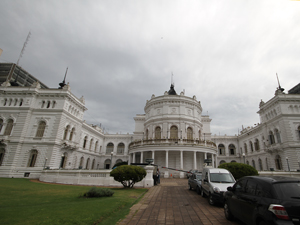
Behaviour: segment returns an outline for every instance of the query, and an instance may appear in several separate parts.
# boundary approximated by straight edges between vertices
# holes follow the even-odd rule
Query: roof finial
[[[173,76],[173,71],[171,74],[171,85],[175,86],[174,85]]]
[[[68,67],[67,67],[64,78],[63,82],[59,83],[60,87],[58,88],[61,89],[67,84],[65,82],[68,69]]]

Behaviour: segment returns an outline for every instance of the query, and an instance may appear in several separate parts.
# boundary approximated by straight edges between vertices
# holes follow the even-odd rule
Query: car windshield
[[[210,176],[210,180],[211,182],[220,183],[233,183],[235,182],[232,176],[230,175],[232,174],[226,173],[211,173]]]
[[[300,183],[298,182],[293,182],[289,183],[280,183],[274,184],[274,188],[275,188],[277,195],[278,193],[279,198],[284,199],[300,199]]]
[[[196,178],[197,180],[201,180],[202,179],[202,175],[196,175]]]

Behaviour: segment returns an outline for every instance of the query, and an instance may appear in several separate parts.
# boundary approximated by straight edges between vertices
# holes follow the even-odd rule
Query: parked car
[[[224,169],[208,167],[204,167],[202,173],[201,194],[202,197],[208,196],[208,200],[210,205],[216,205],[214,204],[219,203],[224,204],[224,200],[223,193],[228,190],[227,189],[228,186],[232,186],[235,184],[235,180],[233,176],[228,170]]]
[[[189,179],[188,180],[188,186],[191,191],[193,189],[196,190],[199,195],[201,191],[202,174],[203,173],[193,173]]]
[[[198,172],[198,170],[188,170],[190,171],[186,172],[186,176],[188,180],[192,174]]]
[[[277,225],[300,224],[300,179],[291,177],[274,177],[248,176],[240,179],[235,183],[233,187],[227,187],[228,191],[224,193],[225,202],[224,209],[225,216],[228,220],[232,220],[234,217],[249,225]]]

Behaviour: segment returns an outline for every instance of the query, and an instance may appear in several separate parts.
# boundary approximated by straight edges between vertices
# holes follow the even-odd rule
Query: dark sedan
[[[225,216],[228,220],[232,220],[234,217],[249,225],[300,225],[300,179],[291,177],[274,177],[248,176],[240,179],[235,183],[233,187],[228,187],[224,195],[225,200],[224,209]]]
[[[202,173],[193,173],[190,177],[188,181],[188,185],[190,190],[194,189],[195,190],[196,190],[199,195],[201,192]]]

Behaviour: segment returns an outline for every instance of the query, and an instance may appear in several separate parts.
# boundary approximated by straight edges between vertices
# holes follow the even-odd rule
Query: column
[[[140,157],[140,163],[143,163],[143,152],[141,152]]]
[[[207,159],[207,152],[205,152],[204,155],[204,159]]]
[[[183,152],[181,149],[180,154],[180,169],[183,170]],[[184,178],[185,174],[185,173],[181,171],[180,174],[180,178]]]
[[[183,170],[183,152],[181,149],[180,154],[180,169]]]
[[[215,168],[214,162],[215,162],[214,158],[214,154],[211,154],[212,160],[212,167]]]
[[[128,164],[129,166],[131,163],[131,153],[129,153]]]
[[[135,153],[133,153],[133,163],[135,163]]]
[[[154,161],[155,157],[155,152],[153,150],[152,153],[153,164],[155,164],[155,159]]]
[[[168,150],[166,150],[166,156],[165,167],[168,168]],[[169,178],[169,171],[170,170],[166,169],[164,174],[164,178]]]
[[[196,151],[194,151],[194,169],[197,169],[196,154]]]

